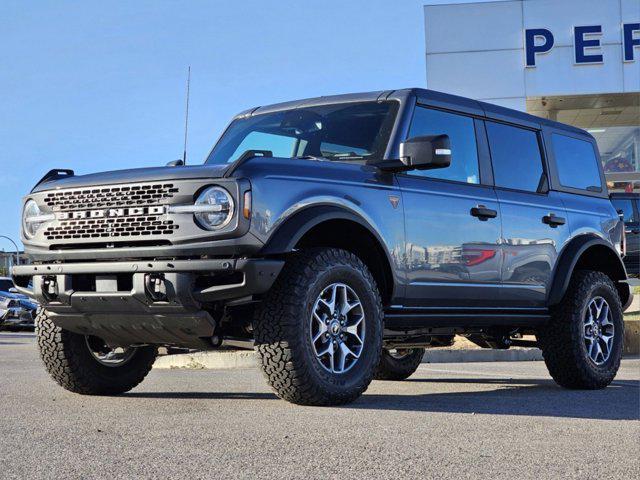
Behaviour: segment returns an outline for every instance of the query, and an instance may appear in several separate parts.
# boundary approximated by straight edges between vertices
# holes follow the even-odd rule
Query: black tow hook
[[[42,293],[45,299],[49,302],[53,301],[57,299],[59,293],[57,281],[57,277],[49,275],[43,277],[41,287]]]
[[[167,301],[167,290],[165,281],[164,274],[160,273],[150,273],[145,276],[145,290],[148,297],[155,302],[163,301]]]

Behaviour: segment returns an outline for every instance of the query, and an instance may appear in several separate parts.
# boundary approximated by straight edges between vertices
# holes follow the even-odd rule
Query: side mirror
[[[618,209],[617,212],[619,219],[624,222],[625,218],[625,215],[623,210],[622,209]]]
[[[167,163],[166,166],[171,167],[183,166],[184,165],[184,161],[182,159],[178,159]]]
[[[15,294],[19,293],[17,289],[15,287],[11,287],[8,291],[9,293],[13,293]]]
[[[451,150],[450,139],[447,134],[432,136],[420,136],[411,138],[400,144],[400,161],[409,169],[419,169],[417,170],[430,169],[445,168],[450,166],[452,153]]]

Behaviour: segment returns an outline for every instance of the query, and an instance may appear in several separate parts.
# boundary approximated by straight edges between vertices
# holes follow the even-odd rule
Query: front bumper
[[[284,265],[284,260],[255,259],[215,259],[47,264],[15,266],[12,271],[14,282],[19,291],[33,298],[44,307],[54,322],[61,327],[77,333],[96,335],[115,345],[127,345],[145,343],[203,347],[214,333],[215,321],[202,305],[260,295],[269,290]]]

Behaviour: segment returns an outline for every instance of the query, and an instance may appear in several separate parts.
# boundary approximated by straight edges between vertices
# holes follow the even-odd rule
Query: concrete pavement
[[[84,397],[66,392],[52,382],[42,368],[31,335],[0,333],[0,477],[5,478],[169,478],[417,478],[638,478],[640,474],[640,360],[625,360],[615,383],[605,390],[590,392],[561,390],[551,381],[542,362],[528,362],[421,365],[417,373],[406,382],[374,382],[364,396],[352,405],[338,408],[296,407],[274,397],[256,369],[214,370],[153,370],[141,386],[121,397]]]

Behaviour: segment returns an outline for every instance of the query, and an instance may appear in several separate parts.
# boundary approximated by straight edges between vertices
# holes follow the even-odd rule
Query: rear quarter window
[[[602,185],[597,157],[593,144],[587,141],[555,133],[552,133],[552,143],[560,184],[565,187],[591,191],[602,191]]]

